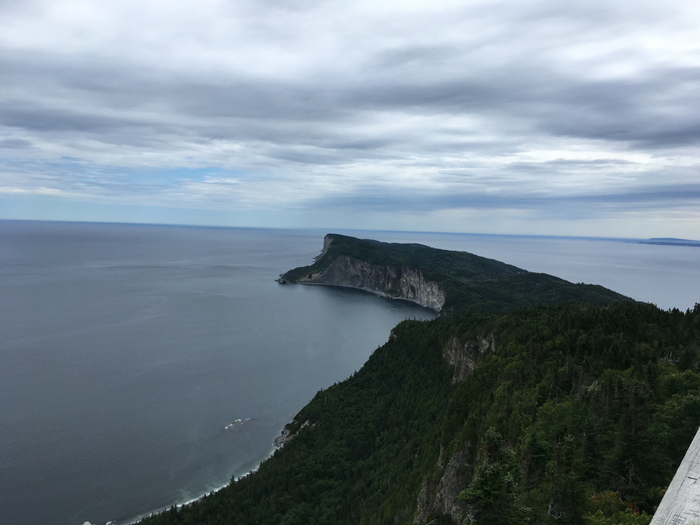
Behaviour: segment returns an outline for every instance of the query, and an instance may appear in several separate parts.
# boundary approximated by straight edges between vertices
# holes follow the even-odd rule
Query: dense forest
[[[191,505],[144,519],[143,524],[371,524],[375,523],[576,524],[598,525],[647,524],[700,424],[700,305],[687,312],[661,310],[650,304],[621,301],[603,305],[574,302],[492,313],[462,310],[428,322],[404,321],[394,328],[387,343],[374,352],[365,365],[349,379],[319,392],[288,426],[287,444],[251,474]]]

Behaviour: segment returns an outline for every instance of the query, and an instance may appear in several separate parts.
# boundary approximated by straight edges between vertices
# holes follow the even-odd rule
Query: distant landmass
[[[327,234],[324,240],[323,250],[312,265],[293,269],[280,276],[280,283],[342,286],[361,289],[387,297],[409,300],[438,311],[467,310],[485,312],[501,312],[541,304],[553,304],[569,301],[578,301],[598,304],[631,299],[598,285],[575,284],[547,274],[530,272],[511,265],[465,252],[442,250],[418,244],[385,243],[372,240],[364,240],[337,234]]]
[[[686,239],[668,238],[652,238],[646,241],[640,241],[640,243],[645,244],[667,245],[686,246],[691,246],[700,247],[700,241],[690,240]]]
[[[405,321],[397,325],[361,369],[346,380],[319,392],[283,431],[279,448],[257,471],[192,504],[144,519],[144,525],[217,525],[394,524],[447,525],[480,524],[648,525],[700,424],[700,304],[687,311],[662,311],[654,305],[632,301],[603,287],[571,283],[470,254],[440,250],[414,244],[391,244],[331,234],[326,236],[323,251],[312,265],[285,272],[279,282],[356,287],[390,297],[411,300],[442,312],[432,321]]]

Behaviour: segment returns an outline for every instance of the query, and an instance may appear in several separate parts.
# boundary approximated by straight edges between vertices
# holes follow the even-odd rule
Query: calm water
[[[196,497],[255,467],[270,451],[281,428],[319,390],[345,378],[364,363],[371,352],[386,341],[390,328],[404,318],[431,319],[432,313],[411,304],[344,289],[278,285],[273,278],[291,267],[307,264],[320,250],[324,232],[16,222],[0,222],[0,506],[0,522],[18,524],[124,523],[146,512]],[[463,250],[573,280],[599,283],[637,299],[654,302],[660,306],[686,308],[700,300],[700,248],[643,245],[626,242],[540,238],[375,232],[342,232],[386,241],[419,242],[442,248]],[[224,431],[225,426],[238,419],[246,420]]]
[[[341,380],[360,367],[375,348],[386,341],[391,328],[404,318],[432,318],[433,313],[406,302],[383,300],[369,294],[340,289],[278,285],[273,279],[289,268],[307,263],[319,252],[323,237],[316,232],[281,232],[248,230],[76,224],[0,222],[0,524],[77,524],[127,520],[139,514],[196,497],[253,468],[271,452],[273,441],[285,423],[320,389]],[[228,430],[223,427],[237,419],[249,419]]]

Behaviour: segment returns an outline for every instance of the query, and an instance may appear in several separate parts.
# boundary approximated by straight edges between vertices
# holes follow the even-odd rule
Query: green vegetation
[[[689,312],[662,311],[652,305],[623,300],[606,306],[569,302],[500,314],[460,311],[428,322],[404,321],[393,329],[389,342],[375,351],[363,368],[348,379],[319,392],[287,428],[295,437],[260,466],[259,470],[195,504],[143,520],[143,524],[339,524],[414,523],[450,524],[467,520],[477,524],[514,524],[647,525],[700,423],[700,304]],[[444,358],[445,348],[456,348],[476,362],[472,372],[459,382],[453,382],[455,370]]]
[[[601,286],[572,283],[547,274],[534,273],[494,260],[467,253],[437,249],[418,244],[383,243],[371,240],[363,240],[336,234],[329,234],[333,241],[325,254],[312,265],[291,270],[281,276],[287,282],[296,282],[310,275],[319,273],[328,268],[336,258],[342,255],[378,266],[395,267],[408,267],[420,270],[426,279],[437,283],[446,294],[445,311],[461,310],[496,313],[543,304],[555,304],[567,301],[575,301],[599,304],[629,299]]]
[[[373,240],[364,240],[337,234],[328,234],[333,241],[328,248],[327,252],[312,265],[291,270],[283,276],[292,282],[310,273],[320,272],[339,256],[344,255],[379,266],[395,266],[410,265],[425,272],[427,278],[436,281],[442,277],[460,279],[483,280],[507,277],[527,273],[526,271],[510,265],[464,252],[441,250],[418,244],[385,243]]]

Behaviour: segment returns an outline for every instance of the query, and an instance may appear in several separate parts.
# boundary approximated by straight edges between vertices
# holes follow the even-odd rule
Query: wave
[[[134,525],[144,519],[170,509],[172,505],[170,505],[142,514],[123,522],[119,520],[109,521],[105,525]],[[192,504],[211,494],[217,493],[230,485],[230,481],[224,484],[183,502],[174,504],[175,508],[181,508]],[[262,462],[270,458],[279,447],[273,445],[266,457],[259,463],[249,471],[237,477],[231,478],[233,483],[256,472],[259,468]],[[226,431],[230,425],[239,425],[251,420],[252,418],[237,419],[225,427]]]
[[[224,430],[228,430],[232,428],[237,425],[240,425],[246,422],[251,420],[251,418],[247,418],[245,419],[236,419],[230,423],[225,426],[224,425]]]

